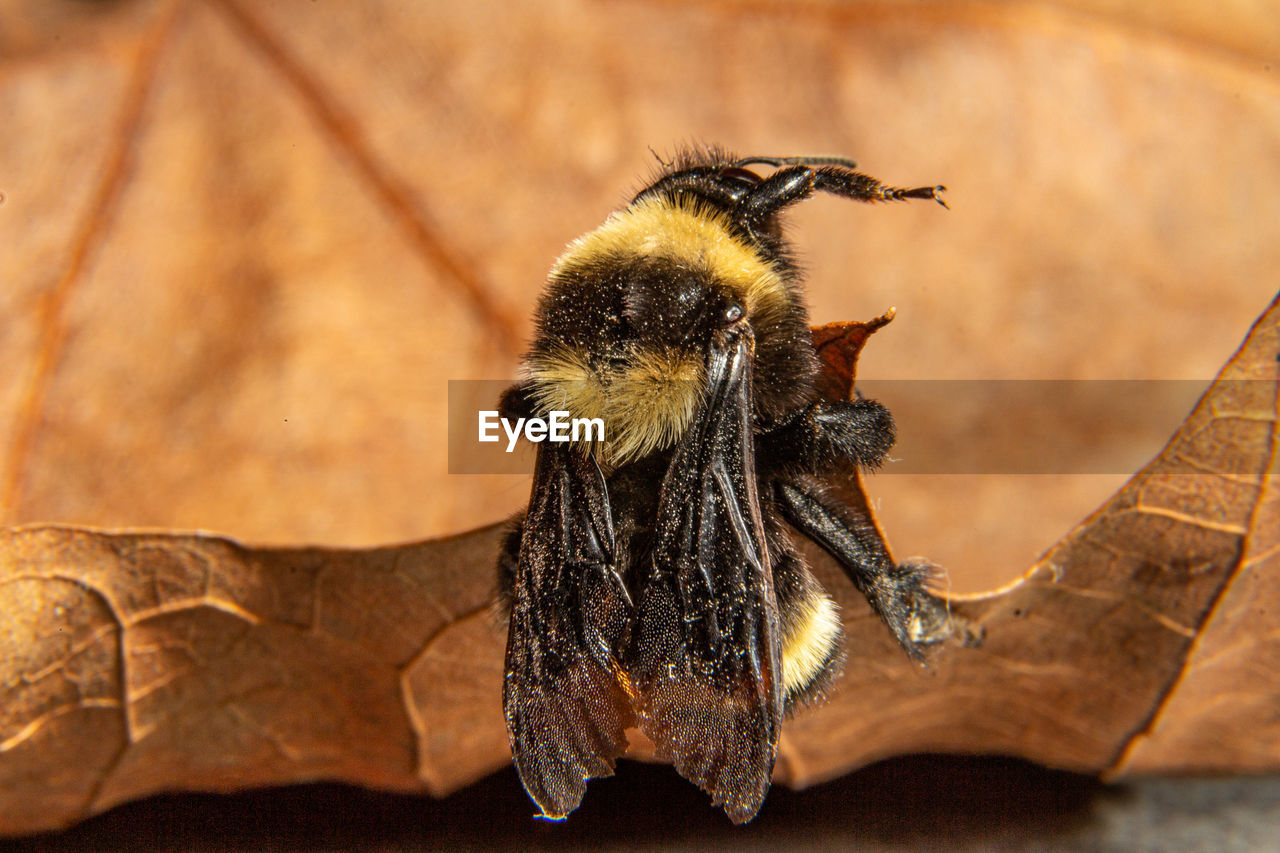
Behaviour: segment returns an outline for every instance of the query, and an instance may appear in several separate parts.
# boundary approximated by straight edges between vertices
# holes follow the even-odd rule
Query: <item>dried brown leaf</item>
[[[508,756],[500,707],[502,640],[492,614],[494,529],[416,545],[358,551],[315,549],[252,550],[213,536],[111,533],[46,527],[5,531],[0,540],[0,610],[13,620],[0,638],[0,686],[0,831],[10,833],[59,826],[128,799],[170,789],[228,790],[319,779],[345,779],[375,787],[447,792],[499,766]]]
[[[173,788],[222,790],[331,777],[377,787],[445,793],[506,763],[506,736],[499,709],[503,642],[492,604],[496,528],[422,544],[362,551],[245,548],[215,537],[120,533],[47,527],[10,530],[0,542],[0,611],[18,615],[0,651],[6,669],[0,726],[0,830],[12,833],[63,825],[130,798]],[[1280,768],[1280,741],[1272,736],[1280,679],[1248,662],[1275,653],[1274,599],[1255,595],[1267,559],[1273,559],[1280,311],[1278,299],[1163,453],[1017,583],[995,593],[953,600],[954,615],[980,643],[953,643],[936,655],[928,675],[909,664],[836,567],[813,547],[807,556],[843,605],[852,658],[829,703],[788,723],[780,749],[779,780],[801,787],[890,755],[927,750],[1013,754],[1067,769],[1115,774],[1154,769]],[[841,340],[860,347],[867,327],[852,326]]]

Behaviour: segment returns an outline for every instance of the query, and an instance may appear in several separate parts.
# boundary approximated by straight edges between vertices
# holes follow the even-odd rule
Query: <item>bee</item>
[[[837,606],[812,575],[793,542],[793,532],[810,538],[834,557],[909,655],[918,659],[942,604],[927,592],[925,566],[892,562],[871,522],[829,496],[823,482],[857,467],[875,469],[895,441],[894,421],[886,408],[874,400],[821,401],[815,383],[819,371],[800,274],[780,230],[779,213],[818,192],[866,202],[941,198],[944,187],[893,188],[857,171],[852,160],[829,157],[734,157],[716,148],[683,152],[603,225],[572,242],[554,265],[537,308],[535,337],[522,365],[521,380],[504,393],[499,405],[503,418],[544,417],[552,410],[604,421],[605,437],[585,443],[539,443],[529,506],[506,535],[499,559],[499,587],[510,617],[505,663],[504,709],[513,757],[523,784],[545,819],[562,819],[579,805],[589,779],[609,775],[627,746],[626,729],[638,726],[684,777],[702,787],[735,823],[754,818],[769,789],[782,718],[794,706],[821,695],[843,664],[843,633]]]

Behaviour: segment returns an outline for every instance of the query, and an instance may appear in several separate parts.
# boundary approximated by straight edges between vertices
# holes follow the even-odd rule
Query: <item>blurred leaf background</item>
[[[814,322],[872,318],[894,304],[899,319],[875,339],[859,366],[862,379],[1211,378],[1276,290],[1280,255],[1280,22],[1269,3],[732,2],[401,3],[3,0],[0,16],[0,494],[5,525],[39,521],[212,530],[260,543],[376,544],[448,533],[498,520],[524,504],[527,479],[446,473],[446,380],[512,377],[541,281],[561,247],[625,201],[661,155],[688,141],[716,142],[746,154],[843,153],[894,185],[948,184],[950,213],[922,203],[869,208],[821,198],[795,209],[791,229],[809,271]],[[898,554],[924,554],[948,568],[956,590],[983,589],[1015,575],[1126,479],[1116,476],[884,475],[870,483]],[[1018,412],[953,413],[923,413],[975,435]]]

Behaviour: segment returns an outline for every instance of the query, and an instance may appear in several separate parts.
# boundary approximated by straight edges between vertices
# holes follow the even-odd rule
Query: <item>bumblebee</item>
[[[627,745],[625,730],[638,725],[682,775],[702,787],[735,823],[755,816],[769,788],[783,716],[791,707],[820,695],[842,664],[842,628],[837,606],[812,575],[792,542],[795,532],[813,540],[836,559],[909,655],[918,659],[943,606],[926,591],[926,567],[892,562],[870,522],[828,496],[823,481],[857,466],[875,469],[895,441],[889,410],[874,400],[822,401],[815,387],[818,368],[800,274],[780,230],[779,213],[818,191],[863,202],[941,198],[942,186],[903,189],[884,186],[843,158],[736,157],[709,148],[681,154],[600,227],[574,241],[554,264],[537,309],[535,339],[523,362],[521,378],[499,402],[503,418],[542,417],[554,410],[605,422],[603,441],[538,445],[530,504],[503,540],[498,582],[510,619],[505,664],[504,709],[513,756],[523,784],[545,818],[560,820],[579,805],[589,779],[610,774]]]

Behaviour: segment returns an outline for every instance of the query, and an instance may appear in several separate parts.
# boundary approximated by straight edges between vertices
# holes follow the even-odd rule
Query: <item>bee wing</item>
[[[589,779],[613,774],[614,759],[626,750],[625,728],[634,724],[634,713],[618,680],[615,656],[632,611],[628,595],[614,568],[614,538],[611,513],[603,477],[595,460],[563,444],[544,442],[539,446],[530,505],[525,520],[516,571],[505,665],[504,708],[513,757],[524,786],[546,817],[559,820],[579,805]]]
[[[738,823],[755,816],[768,790],[776,754],[783,703],[776,602],[756,486],[751,425],[750,339],[746,335],[714,344],[708,359],[708,388],[698,417],[674,454],[660,491],[652,567],[641,598],[628,661],[643,729],[683,776],[701,786]]]

